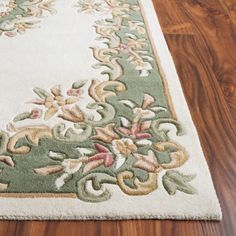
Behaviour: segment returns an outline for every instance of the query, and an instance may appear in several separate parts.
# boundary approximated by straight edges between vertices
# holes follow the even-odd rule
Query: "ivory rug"
[[[137,218],[178,219],[221,219],[221,211],[208,168],[176,72],[153,7],[150,0],[4,0],[0,1],[0,153],[0,218],[5,219],[133,219]]]

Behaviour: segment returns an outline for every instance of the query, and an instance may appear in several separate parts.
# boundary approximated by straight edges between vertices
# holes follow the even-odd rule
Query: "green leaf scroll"
[[[196,175],[185,175],[175,170],[168,170],[170,171],[166,171],[165,175],[163,176],[162,181],[164,187],[169,194],[172,195],[176,194],[177,189],[179,191],[180,191],[184,192],[188,194],[196,194],[197,192],[197,190],[188,183],[196,177]]]

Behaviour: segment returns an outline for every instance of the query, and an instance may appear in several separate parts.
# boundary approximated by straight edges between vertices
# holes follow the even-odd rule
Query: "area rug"
[[[202,151],[198,136],[190,115],[175,68],[166,44],[151,1],[147,0],[70,0],[2,0],[0,4],[0,167],[0,219],[7,219],[135,219],[194,219],[221,220],[221,211],[208,168]]]

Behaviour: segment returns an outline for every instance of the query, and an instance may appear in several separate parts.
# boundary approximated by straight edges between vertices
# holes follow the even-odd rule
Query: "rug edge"
[[[0,216],[0,220],[18,220],[16,221],[24,220],[31,221],[31,220],[35,221],[40,220],[51,220],[49,221],[58,220],[63,220],[67,221],[72,220],[147,220],[151,219],[155,220],[182,220],[180,221],[189,220],[193,220],[214,221],[221,221],[222,217],[221,216],[217,214],[201,215],[196,216],[190,215],[178,215],[180,216],[172,215],[162,215],[158,214],[156,215],[144,215],[116,216],[109,216],[111,215],[103,216],[77,216],[79,215],[67,217],[69,216],[39,216],[35,215],[31,216],[30,215],[26,216],[13,215],[5,216]]]
[[[207,168],[207,169],[211,183],[212,184],[215,197],[216,205],[217,203],[216,216],[217,220],[222,220],[223,215],[221,205],[218,197],[216,191],[210,170],[203,152],[202,145],[200,141],[199,136],[192,118],[189,107],[187,103],[179,77],[171,54],[163,33],[154,5],[152,0],[138,0],[144,12],[148,12],[148,16],[152,15],[153,21],[151,21],[147,16],[145,20],[147,25],[151,28],[156,28],[158,31],[158,42],[161,46],[159,47],[163,47],[166,54],[164,59],[168,59],[169,65],[169,70],[172,70],[172,72],[177,80],[178,86],[184,99],[184,106],[186,106],[189,112],[190,120],[191,122],[197,137],[197,141],[200,145],[202,154],[203,154],[205,164],[205,168]],[[153,34],[153,32],[150,32],[151,36],[153,40],[153,45],[156,51],[157,51],[157,42],[155,38],[156,38]],[[162,63],[162,57],[159,52],[158,54],[157,52],[157,60],[159,60],[161,65]],[[213,220],[215,219],[214,215],[212,218],[205,217],[209,220]],[[204,216],[200,216],[201,221],[202,220],[206,220]],[[169,88],[170,94],[172,99],[173,99],[173,95]],[[169,86],[169,82],[167,78],[167,82],[168,88]],[[178,219],[178,215],[177,217],[176,215],[174,219]],[[191,218],[194,219],[195,217]]]

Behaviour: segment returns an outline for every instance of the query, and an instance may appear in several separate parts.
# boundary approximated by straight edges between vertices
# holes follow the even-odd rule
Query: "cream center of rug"
[[[1,67],[0,80],[0,99],[1,103],[0,110],[0,129],[5,129],[6,124],[17,114],[25,111],[27,104],[34,95],[32,91],[33,87],[47,88],[51,88],[56,85],[60,85],[65,92],[73,82],[80,80],[90,80],[94,78],[101,80],[108,77],[100,74],[102,69],[93,69],[92,65],[97,63],[90,47],[102,45],[96,38],[98,37],[93,26],[95,21],[103,19],[108,16],[97,14],[78,14],[76,7],[77,1],[58,0],[53,4],[54,14],[45,10],[42,17],[36,19],[32,17],[31,22],[36,22],[40,20],[29,33],[25,33],[16,37],[9,38],[7,37],[0,37],[0,63]],[[81,102],[83,107],[84,99],[90,99],[86,102],[93,101],[84,93]]]

